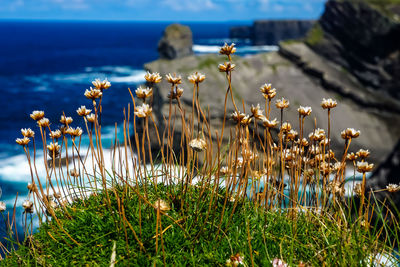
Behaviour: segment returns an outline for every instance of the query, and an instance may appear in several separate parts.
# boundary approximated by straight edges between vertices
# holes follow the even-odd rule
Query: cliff
[[[281,41],[291,39],[295,39],[299,38],[304,37],[314,24],[316,22],[312,20],[259,20],[254,22],[252,26],[244,26],[232,27],[230,31],[230,38],[242,38],[251,39],[254,45],[277,45]]]

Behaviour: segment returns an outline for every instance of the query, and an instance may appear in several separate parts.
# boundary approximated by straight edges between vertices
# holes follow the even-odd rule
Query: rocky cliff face
[[[246,38],[251,39],[254,45],[277,45],[281,41],[291,39],[295,39],[303,37],[308,32],[315,22],[311,20],[260,20],[254,22],[253,26],[240,26],[231,28],[230,33],[230,38]]]
[[[193,54],[192,46],[193,46],[192,34],[191,29],[187,26],[182,25],[178,24],[172,24],[165,29],[164,34],[158,45],[158,51],[161,59],[173,59],[188,56]]]
[[[325,11],[318,23],[310,33],[309,37],[308,44],[313,50],[342,67],[353,74],[365,87],[387,94],[400,100],[400,24],[396,19],[396,15],[392,12],[399,12],[399,5],[391,5],[387,4],[388,9],[384,9],[384,2],[391,2],[382,0],[379,8],[365,1],[347,0],[343,1],[331,0],[326,3]]]

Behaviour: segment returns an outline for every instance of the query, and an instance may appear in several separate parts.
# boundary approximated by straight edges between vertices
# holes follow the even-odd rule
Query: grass
[[[324,35],[323,29],[319,23],[315,23],[308,33],[307,32],[307,36],[305,38],[305,42],[310,45],[313,46],[320,44],[322,42]]]
[[[102,144],[102,98],[108,96],[109,81],[94,80],[92,88],[84,93],[91,104],[90,110],[84,106],[77,110],[90,140],[89,148],[80,147],[84,129],[72,127],[73,119],[62,115],[62,126],[57,129],[44,117],[44,111],[35,111],[30,116],[36,121],[43,144],[44,158],[38,159],[35,136],[32,130],[22,130],[23,138],[16,140],[26,154],[32,175],[28,198],[23,205],[24,240],[17,240],[13,230],[19,217],[13,212],[0,211],[5,217],[4,233],[8,233],[8,242],[0,244],[0,249],[4,257],[2,266],[68,266],[72,265],[105,266],[188,266],[268,266],[280,259],[290,265],[365,266],[378,261],[379,255],[391,255],[399,243],[399,212],[387,207],[387,199],[378,201],[366,186],[366,173],[374,167],[366,161],[370,153],[364,150],[350,154],[350,145],[361,133],[351,128],[343,130],[343,154],[335,156],[330,146],[331,115],[338,103],[332,99],[323,99],[320,107],[326,110],[327,130],[316,128],[307,136],[304,132],[304,123],[313,111],[308,107],[298,107],[299,121],[292,124],[282,119],[290,104],[285,98],[277,99],[275,106],[280,114],[280,122],[270,116],[277,90],[267,83],[260,87],[260,98],[265,104],[265,112],[259,105],[248,108],[251,113],[245,114],[235,102],[232,80],[234,45],[225,45],[220,52],[229,60],[217,67],[227,80],[222,127],[213,129],[201,104],[208,96],[201,95],[201,83],[207,78],[197,71],[188,77],[193,86],[191,105],[184,107],[179,99],[184,91],[178,86],[182,81],[181,76],[168,74],[164,78],[170,85],[168,114],[164,114],[165,128],[160,133],[152,113],[153,89],[163,78],[157,73],[146,73],[147,88],[138,88],[132,96],[133,116],[129,105],[124,111],[124,140],[115,142],[108,158]],[[350,197],[345,197],[345,168],[350,165],[364,176],[361,182]],[[400,185],[378,191],[400,192]],[[37,164],[45,164],[45,173],[37,173]],[[155,142],[161,150],[155,155],[150,151]],[[40,224],[39,229],[33,229],[33,214]],[[234,110],[226,108],[229,100]],[[135,131],[140,123],[143,131]],[[176,127],[176,120],[180,120],[180,126]],[[228,135],[229,142],[222,141]],[[298,131],[292,129],[298,124]]]

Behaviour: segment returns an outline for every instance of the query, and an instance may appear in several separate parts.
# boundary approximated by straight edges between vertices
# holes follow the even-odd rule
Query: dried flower
[[[27,138],[34,137],[35,134],[34,131],[29,128],[26,129],[26,128],[22,129],[21,128],[21,132],[24,137],[29,137]]]
[[[269,89],[268,93],[263,93],[263,97],[266,99],[270,99],[269,100],[273,99],[276,95],[276,90],[275,88],[270,90]]]
[[[31,140],[27,137],[23,137],[21,140],[21,138],[17,138],[16,141],[16,143],[22,146],[26,146],[30,141]]]
[[[80,174],[78,173],[80,172],[75,169],[71,169],[69,172],[70,176],[74,177],[76,177],[74,178],[79,177]]]
[[[50,123],[49,119],[45,118],[43,118],[39,120],[38,119],[37,123],[39,127],[49,127]]]
[[[175,88],[172,92],[170,92],[169,91],[168,98],[173,99],[177,99],[182,96],[184,90],[183,89],[178,87],[179,88]]]
[[[51,131],[49,134],[49,135],[51,138],[56,139],[60,138],[62,134],[60,130],[58,129],[54,131]]]
[[[238,157],[234,164],[236,168],[241,168],[243,165],[244,161],[242,157]]]
[[[362,187],[361,183],[358,183],[354,186],[353,191],[357,196],[361,196],[363,193]]]
[[[219,52],[220,54],[229,56],[234,53],[236,52],[235,43],[233,43],[230,45],[229,46],[226,42],[224,45],[224,46],[221,47]]]
[[[65,115],[61,115],[60,123],[65,124],[63,125],[68,125],[72,123],[73,121],[72,117],[66,117]]]
[[[242,120],[246,115],[244,113],[238,112],[236,112],[236,111],[232,113],[231,116],[231,117],[236,123],[240,123]]]
[[[240,123],[242,126],[246,126],[250,124],[252,120],[252,118],[248,115],[247,115],[241,119]]]
[[[147,104],[143,103],[142,106],[137,106],[135,109],[134,114],[139,117],[142,118],[144,118],[150,115],[152,111],[152,108]]]
[[[341,132],[341,136],[343,139],[347,139],[356,138],[360,135],[360,131],[357,131],[353,128],[348,128],[346,129]]]
[[[261,93],[266,94],[268,94],[270,91],[272,87],[272,85],[270,84],[265,84],[261,86],[260,89]]]
[[[346,159],[349,161],[353,161],[357,159],[358,157],[355,153],[351,152],[352,153],[348,153],[346,156]]]
[[[196,72],[194,73],[188,77],[188,79],[191,83],[196,84],[203,82],[205,79],[205,75],[204,75],[200,73]]]
[[[359,158],[363,159],[367,159],[365,158],[369,157],[370,153],[369,150],[360,149],[356,154]]]
[[[101,90],[97,89],[93,89],[91,86],[89,91],[87,88],[84,94],[85,97],[94,101],[96,99],[102,96],[102,94]]]
[[[226,261],[226,266],[229,266],[236,267],[240,265],[244,265],[244,256],[243,256],[239,253],[236,254],[230,257],[231,258]]]
[[[281,131],[285,133],[289,132],[292,128],[291,124],[288,122],[284,122],[286,123],[283,123],[281,127]]]
[[[38,110],[34,111],[30,114],[30,116],[33,120],[37,121],[43,118],[45,114],[44,115],[44,111],[36,111]]]
[[[306,138],[302,138],[302,140],[298,140],[297,139],[296,144],[302,145],[300,146],[305,147],[309,146],[309,143],[307,139]]]
[[[92,82],[93,86],[95,86],[95,88],[99,90],[107,89],[112,86],[111,85],[111,84],[107,79],[107,78],[102,81],[100,79],[96,79],[93,81]]]
[[[87,121],[93,123],[94,123],[96,118],[95,114],[90,114],[86,116]]]
[[[197,152],[200,152],[206,149],[207,148],[207,144],[206,141],[198,137],[190,141],[189,146],[194,150]]]
[[[290,131],[286,132],[285,137],[285,139],[290,141],[294,141],[298,134],[298,132],[292,129]]]
[[[345,192],[345,187],[344,189],[343,184],[337,181],[333,181],[328,184],[328,189],[331,194],[340,196],[344,196]]]
[[[144,77],[145,78],[147,82],[152,83],[157,83],[161,82],[162,78],[159,73],[156,72],[154,73],[147,72]]]
[[[337,106],[337,102],[334,100],[330,98],[328,99],[323,98],[323,99],[321,103],[321,107],[324,109],[331,109]]]
[[[270,263],[272,263],[272,267],[288,267],[288,264],[282,260],[277,258],[276,258]]]
[[[156,208],[157,209],[161,211],[161,212],[165,212],[170,210],[170,208],[167,202],[161,199],[157,199],[159,200],[155,201],[154,205]]]
[[[298,109],[298,111],[300,115],[305,117],[306,116],[310,115],[312,111],[312,108],[310,107],[306,107],[300,106]]]
[[[336,171],[338,171],[344,168],[346,165],[345,163],[337,162],[333,165],[333,169]]]
[[[173,85],[177,85],[182,83],[182,79],[181,76],[176,76],[175,72],[173,75],[169,74],[166,75],[166,78],[167,82],[171,83]]]
[[[263,111],[264,110],[261,110],[260,106],[258,103],[256,107],[255,108],[252,104],[251,111],[251,112],[255,118],[262,120],[265,118],[263,114],[262,115]]]
[[[76,110],[78,115],[81,116],[86,116],[90,114],[91,113],[91,109],[87,109],[85,106],[82,106]]]
[[[0,202],[0,212],[4,212],[6,210],[6,206],[5,202],[1,201]]]
[[[288,108],[289,106],[289,101],[284,98],[280,98],[282,99],[278,99],[276,102],[276,107],[280,109]]]
[[[271,121],[265,118],[262,120],[264,127],[271,128],[273,128],[277,126],[278,122],[276,118],[272,120]]]
[[[66,131],[67,134],[69,134],[74,137],[81,136],[83,132],[81,128],[79,127],[74,128],[72,127],[68,127]]]
[[[386,186],[386,190],[391,193],[393,193],[399,191],[400,191],[400,185],[394,184],[389,184]]]
[[[361,173],[369,172],[373,169],[374,165],[375,164],[369,164],[366,162],[357,162],[357,171]]]
[[[142,87],[138,87],[135,91],[136,96],[140,99],[144,100],[149,97],[153,95],[153,89],[148,87],[144,89]]]
[[[53,157],[58,157],[60,149],[60,144],[59,146],[57,142],[53,143],[53,142],[48,145],[47,144],[47,148],[49,152],[50,157],[55,158]]]
[[[29,191],[30,192],[35,192],[37,189],[36,184],[34,183],[31,184],[30,182],[27,186],[27,188]]]
[[[22,206],[24,209],[26,213],[33,213],[33,202],[29,200],[25,200],[22,205]]]
[[[221,167],[219,171],[220,174],[225,175],[230,173],[228,172],[230,172],[228,167],[226,166],[222,167]]]
[[[322,129],[319,128],[317,129],[313,132],[309,134],[309,139],[312,141],[321,141],[325,139],[325,131]]]
[[[224,64],[220,64],[219,63],[218,68],[220,72],[224,72],[228,73],[232,71],[236,66],[236,65],[230,62],[224,62]]]

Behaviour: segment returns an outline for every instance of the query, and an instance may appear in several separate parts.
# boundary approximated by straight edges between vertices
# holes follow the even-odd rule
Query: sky
[[[250,21],[258,19],[315,19],[319,17],[323,11],[325,0],[0,0],[0,19],[69,20],[124,20],[147,21]]]

